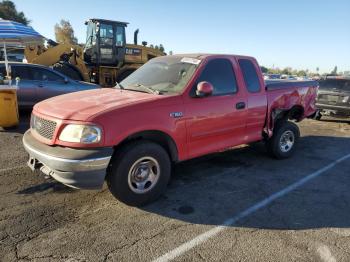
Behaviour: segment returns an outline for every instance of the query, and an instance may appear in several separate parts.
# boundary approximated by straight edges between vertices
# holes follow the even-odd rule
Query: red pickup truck
[[[36,104],[32,113],[30,130],[26,132],[23,138],[24,147],[30,156],[28,163],[32,170],[37,169],[66,185],[75,188],[96,189],[101,188],[105,180],[113,195],[124,203],[139,206],[155,200],[165,190],[171,174],[171,164],[241,145],[264,140],[270,153],[277,158],[286,158],[292,154],[299,136],[299,128],[291,120],[299,121],[315,113],[315,102],[318,84],[312,81],[278,81],[264,82],[259,65],[255,59],[247,56],[193,54],[169,56],[154,58],[132,74],[114,88],[85,91],[55,97]]]

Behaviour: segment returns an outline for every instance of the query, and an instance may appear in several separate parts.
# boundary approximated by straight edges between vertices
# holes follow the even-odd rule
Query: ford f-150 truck
[[[129,205],[140,206],[155,200],[165,190],[171,174],[171,164],[231,148],[238,145],[265,140],[269,152],[278,159],[290,157],[293,152],[299,136],[298,126],[289,120],[299,121],[315,113],[315,101],[318,85],[315,81],[276,81],[264,82],[259,65],[255,59],[247,56],[194,54],[159,57],[151,60],[136,71],[114,88],[84,91],[48,99],[35,105],[32,113],[30,130],[26,132],[23,138],[24,147],[30,155],[28,163],[32,170],[39,169],[45,174],[68,186],[76,188],[95,189],[101,188],[105,180],[111,192],[116,198]]]

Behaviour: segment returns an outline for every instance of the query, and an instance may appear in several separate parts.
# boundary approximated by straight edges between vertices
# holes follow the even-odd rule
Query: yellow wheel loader
[[[134,34],[134,44],[126,44],[125,29],[128,23],[101,19],[90,19],[85,23],[87,26],[87,38],[84,46],[62,43],[59,44],[51,40],[47,40],[48,48],[43,45],[27,46],[25,50],[25,55],[28,62],[42,65],[51,66],[56,70],[76,80],[96,83],[104,87],[114,86],[116,82],[119,82],[149,60],[155,57],[165,55],[163,51],[158,49],[147,47],[147,42],[142,42],[142,45],[138,45],[137,41],[138,29]]]

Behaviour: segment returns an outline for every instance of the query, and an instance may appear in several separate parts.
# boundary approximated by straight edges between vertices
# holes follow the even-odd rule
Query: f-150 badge
[[[179,118],[183,116],[183,113],[181,112],[172,112],[171,111],[170,116],[174,118]]]

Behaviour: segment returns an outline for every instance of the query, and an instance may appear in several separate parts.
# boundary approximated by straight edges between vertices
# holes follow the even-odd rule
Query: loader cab
[[[101,66],[99,65],[118,67],[124,63],[125,55],[125,47],[126,43],[125,30],[127,23],[115,21],[99,19],[90,19],[85,23],[87,26],[87,34],[86,43],[84,49],[84,59],[86,63],[92,65]]]

